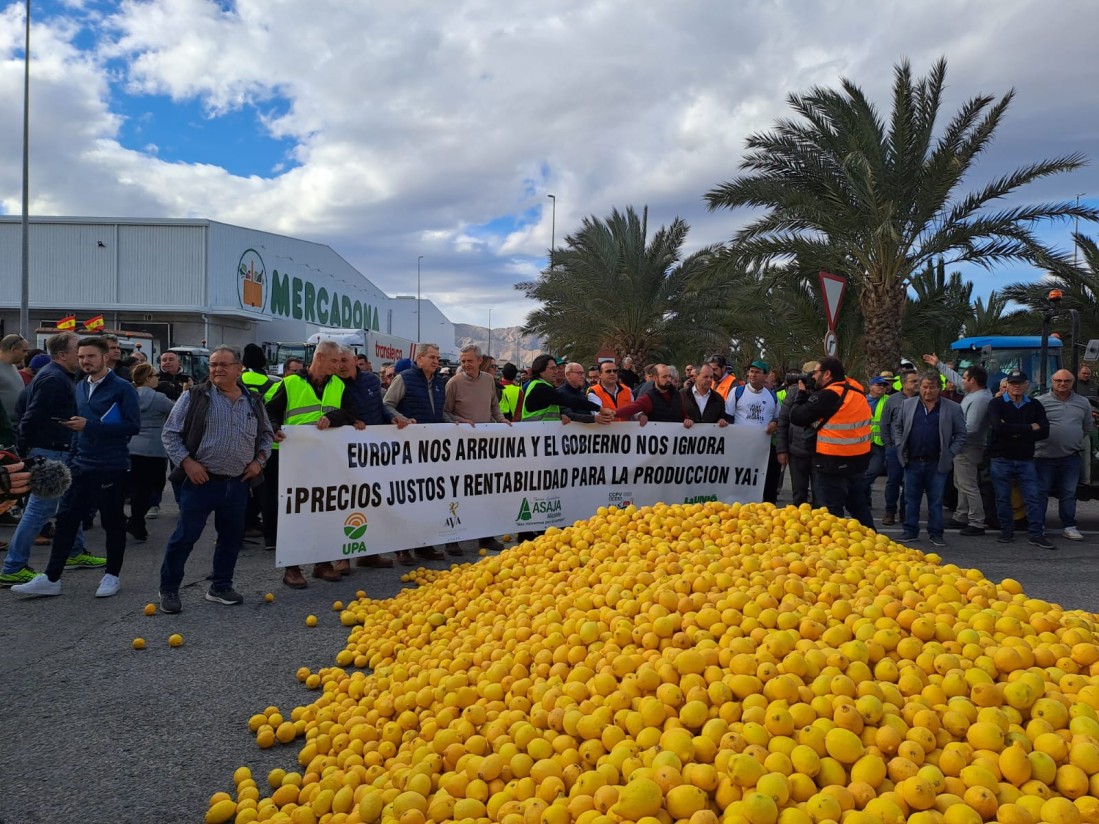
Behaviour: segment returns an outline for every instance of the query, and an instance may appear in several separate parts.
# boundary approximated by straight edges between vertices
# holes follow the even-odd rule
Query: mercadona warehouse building
[[[29,299],[31,328],[53,328],[61,318],[76,315],[78,333],[86,320],[102,315],[106,329],[146,333],[155,355],[168,347],[304,341],[314,332],[332,328],[375,331],[415,341],[418,327],[423,340],[438,343],[445,357],[454,351],[454,326],[431,301],[409,296],[390,297],[327,245],[208,220],[63,217],[31,217],[29,229]],[[1,217],[0,222],[0,322],[5,333],[18,331],[21,288],[22,230],[19,217]]]

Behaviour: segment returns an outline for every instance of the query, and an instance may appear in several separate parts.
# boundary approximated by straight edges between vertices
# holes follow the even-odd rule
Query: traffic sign
[[[846,278],[823,271],[819,271],[819,279],[829,331],[834,330],[837,317],[841,306],[847,283]]]
[[[824,350],[827,356],[831,357],[835,357],[838,350],[838,340],[834,331],[829,330],[824,337]]]

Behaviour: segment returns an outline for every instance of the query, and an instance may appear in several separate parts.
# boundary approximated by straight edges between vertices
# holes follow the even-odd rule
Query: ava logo
[[[516,519],[518,521],[529,521],[532,517],[530,506],[528,501],[525,497],[521,504],[520,510]]]
[[[357,541],[363,538],[367,530],[368,525],[366,516],[359,512],[355,512],[348,516],[344,523],[343,529],[346,537],[352,541]]]
[[[265,308],[267,285],[267,275],[264,263],[258,252],[253,249],[248,249],[243,253],[239,263],[237,272],[238,286],[238,297],[243,308],[253,308],[261,311]]]
[[[450,516],[446,518],[444,522],[447,528],[454,529],[461,525],[461,520],[457,512],[460,503],[456,501],[452,501],[449,505]]]

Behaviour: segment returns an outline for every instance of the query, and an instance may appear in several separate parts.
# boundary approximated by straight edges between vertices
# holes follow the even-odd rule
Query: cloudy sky
[[[208,218],[328,243],[389,294],[415,294],[416,258],[423,254],[423,289],[454,321],[487,325],[490,305],[494,327],[520,323],[531,308],[512,287],[542,269],[551,237],[555,194],[557,242],[586,216],[648,205],[651,226],[682,217],[690,223],[692,248],[726,239],[747,215],[707,212],[701,196],[735,174],[745,137],[786,115],[786,94],[850,78],[887,107],[893,64],[906,57],[920,76],[942,55],[950,65],[948,115],[973,94],[1017,92],[1016,102],[973,184],[1029,161],[1079,151],[1093,157],[1093,166],[1028,189],[1026,198],[1099,201],[1099,63],[1095,49],[1099,4],[1085,0],[1058,2],[812,2],[565,0],[546,2],[318,0],[158,0],[119,3],[96,0],[32,0],[31,214]],[[0,153],[0,211],[20,213],[24,0],[0,6]],[[1003,269],[974,277],[978,293],[1034,273]],[[1071,248],[1071,226],[1053,226],[1046,236],[1062,248]]]

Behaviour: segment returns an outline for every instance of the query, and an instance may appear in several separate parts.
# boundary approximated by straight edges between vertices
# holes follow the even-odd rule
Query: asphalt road
[[[246,727],[249,715],[275,704],[285,713],[314,697],[294,676],[298,666],[329,667],[348,636],[331,607],[334,600],[350,601],[360,589],[376,599],[392,596],[400,587],[401,566],[390,570],[359,569],[339,584],[313,580],[306,591],[283,588],[271,554],[250,543],[239,559],[236,586],[246,598],[244,606],[228,607],[204,601],[213,532],[194,550],[182,592],[183,613],[145,617],[142,607],[155,601],[160,557],[176,518],[169,504],[161,518],[150,523],[150,542],[128,548],[120,595],[105,600],[92,597],[101,576],[98,571],[72,571],[63,578],[64,595],[50,599],[25,599],[0,590],[0,690],[5,706],[0,751],[0,824],[73,821],[88,824],[201,822],[211,793],[231,788],[233,771],[242,764],[251,767],[261,786],[270,768],[296,769],[296,746],[258,750]],[[946,561],[980,569],[993,580],[1011,576],[1021,581],[1028,595],[1099,613],[1099,502],[1080,503],[1080,525],[1086,540],[1078,544],[1060,539],[1054,510],[1048,520],[1057,552],[1029,548],[1022,533],[1013,545],[997,545],[993,536],[965,539],[948,532],[948,548],[939,552]],[[42,569],[49,548],[36,548],[31,564]],[[176,631],[184,636],[184,646],[169,649],[166,638]],[[102,531],[89,532],[89,547],[101,547]],[[144,637],[148,649],[133,651],[131,640]],[[318,628],[304,626],[308,613],[320,618]],[[274,603],[263,603],[265,592],[274,592]],[[914,545],[926,551],[933,549],[925,540]],[[0,527],[0,538],[8,538],[12,529]],[[899,535],[898,528],[882,528],[888,534]]]

